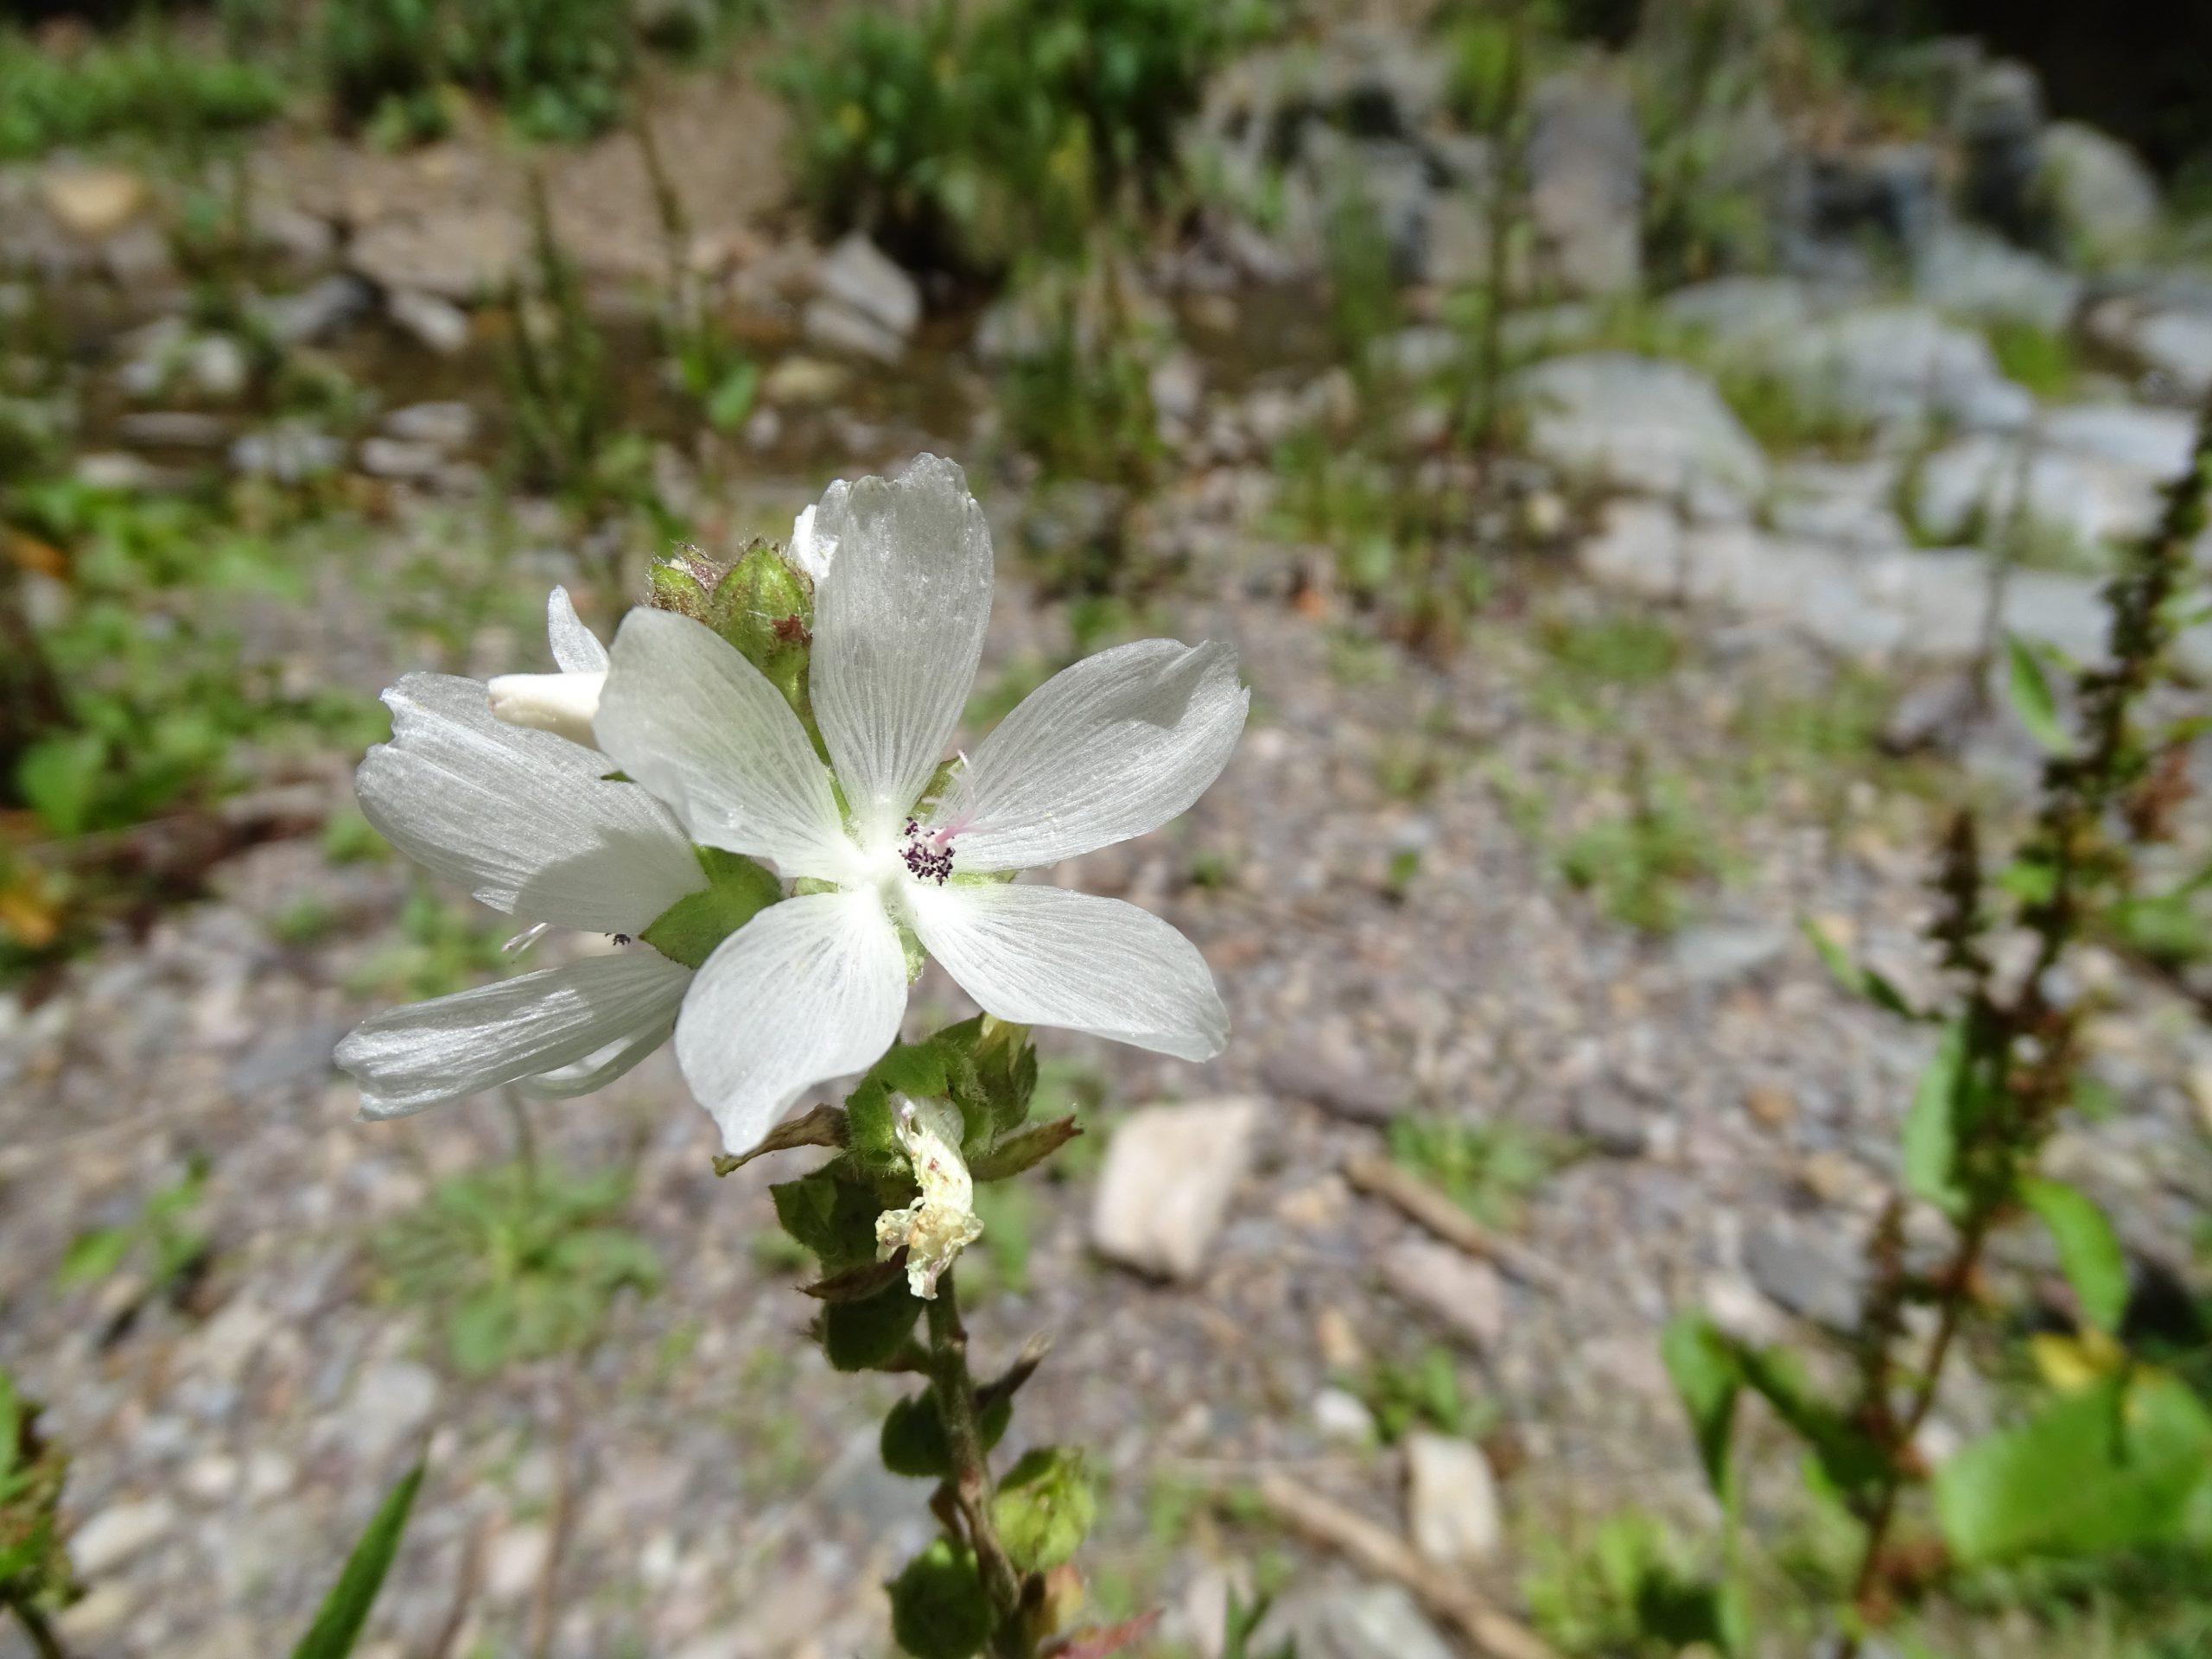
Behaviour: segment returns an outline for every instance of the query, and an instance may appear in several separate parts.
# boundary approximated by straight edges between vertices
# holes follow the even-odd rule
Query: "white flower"
[[[973,1182],[959,1149],[964,1125],[957,1109],[944,1102],[899,1100],[893,1130],[909,1158],[920,1193],[914,1205],[884,1211],[877,1219],[878,1260],[887,1260],[901,1248],[908,1250],[906,1270],[911,1293],[923,1300],[934,1300],[938,1279],[963,1248],[982,1235],[983,1224],[973,1211]]]
[[[384,694],[393,715],[393,741],[370,749],[355,778],[364,814],[403,852],[493,908],[532,921],[601,934],[637,935],[683,897],[709,885],[696,852],[670,812],[639,787],[604,780],[606,757],[550,734],[495,721],[480,681],[415,673]],[[521,1082],[537,1093],[585,1094],[622,1075],[669,1036],[692,971],[643,944],[379,1014],[339,1044],[335,1061],[361,1083],[365,1118],[391,1118],[499,1084]],[[575,634],[606,658],[556,588],[550,611],[556,661],[583,661]]]
[[[564,588],[556,585],[548,600],[548,629],[552,652],[560,671],[555,674],[514,674],[494,677],[487,684],[491,711],[499,721],[518,727],[550,732],[588,748],[594,747],[593,722],[605,680],[609,655],[601,642],[582,623]]]
[[[817,583],[825,576],[836,550],[837,540],[834,534],[818,533],[816,527],[817,506],[810,505],[797,516],[786,552],[791,561]]]
[[[1184,811],[1219,773],[1243,727],[1248,702],[1228,646],[1147,639],[1075,664],[1034,692],[977,748],[944,802],[924,802],[975,677],[993,588],[988,530],[957,466],[924,455],[899,478],[833,485],[808,524],[814,545],[836,549],[817,588],[810,691],[836,781],[782,696],[734,649],[702,625],[671,613],[633,610],[620,628],[595,726],[601,746],[625,772],[669,804],[695,842],[767,859],[813,889],[763,911],[723,941],[702,965],[677,1025],[676,1051],[687,1078],[734,1151],[753,1145],[810,1086],[870,1066],[898,1036],[909,982],[901,930],[909,930],[986,1011],[1007,1021],[1073,1027],[1192,1060],[1211,1058],[1226,1041],[1227,1015],[1198,950],[1171,926],[1131,905],[1068,891],[974,879],[1049,864],[1151,830]]]

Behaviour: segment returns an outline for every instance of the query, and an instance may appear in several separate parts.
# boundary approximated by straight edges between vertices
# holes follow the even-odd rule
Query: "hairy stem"
[[[1026,1628],[1021,1580],[996,1536],[990,1516],[992,1490],[975,1385],[968,1363],[968,1337],[960,1316],[953,1271],[948,1268],[938,1282],[937,1297],[926,1304],[931,1385],[945,1428],[953,1471],[948,1484],[974,1552],[986,1595],[996,1618],[991,1650],[995,1659],[1031,1659],[1033,1649]]]

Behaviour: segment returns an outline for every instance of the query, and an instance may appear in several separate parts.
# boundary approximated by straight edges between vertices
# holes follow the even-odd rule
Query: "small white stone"
[[[496,1539],[487,1553],[485,1580],[486,1593],[493,1601],[517,1601],[532,1591],[540,1579],[550,1548],[550,1535],[543,1524],[531,1523],[512,1528]]]
[[[1363,1402],[1343,1389],[1327,1388],[1316,1394],[1312,1408],[1314,1422],[1325,1439],[1357,1446],[1371,1446],[1376,1436],[1376,1426],[1372,1414]]]
[[[241,1478],[241,1467],[236,1459],[222,1454],[211,1454],[196,1459],[182,1470],[181,1484],[188,1495],[206,1503],[219,1504],[228,1499],[238,1488]]]
[[[1091,1217],[1091,1243],[1103,1255],[1143,1272],[1176,1280],[1194,1278],[1224,1219],[1231,1194],[1249,1166],[1262,1109],[1257,1099],[1237,1097],[1181,1105],[1149,1107],[1134,1114],[1115,1132],[1097,1188]]]
[[[79,1573],[94,1580],[156,1544],[173,1529],[179,1517],[175,1505],[167,1497],[160,1497],[112,1506],[88,1519],[70,1540],[71,1554]]]
[[[1503,1546],[1503,1527],[1496,1479],[1481,1448],[1465,1440],[1416,1432],[1407,1441],[1408,1529],[1416,1549],[1429,1560],[1446,1566],[1473,1566],[1493,1559]]]

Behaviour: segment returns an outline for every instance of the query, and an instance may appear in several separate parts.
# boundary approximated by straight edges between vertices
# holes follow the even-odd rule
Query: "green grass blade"
[[[355,1546],[306,1636],[293,1651],[292,1659],[341,1659],[352,1653],[400,1544],[412,1504],[424,1473],[424,1463],[418,1461],[385,1501]]]

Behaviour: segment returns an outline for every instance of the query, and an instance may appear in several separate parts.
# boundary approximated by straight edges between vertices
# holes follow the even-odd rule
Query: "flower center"
[[[953,870],[952,833],[950,830],[925,830],[912,817],[907,818],[898,854],[911,875],[917,880],[933,880],[941,887]]]

